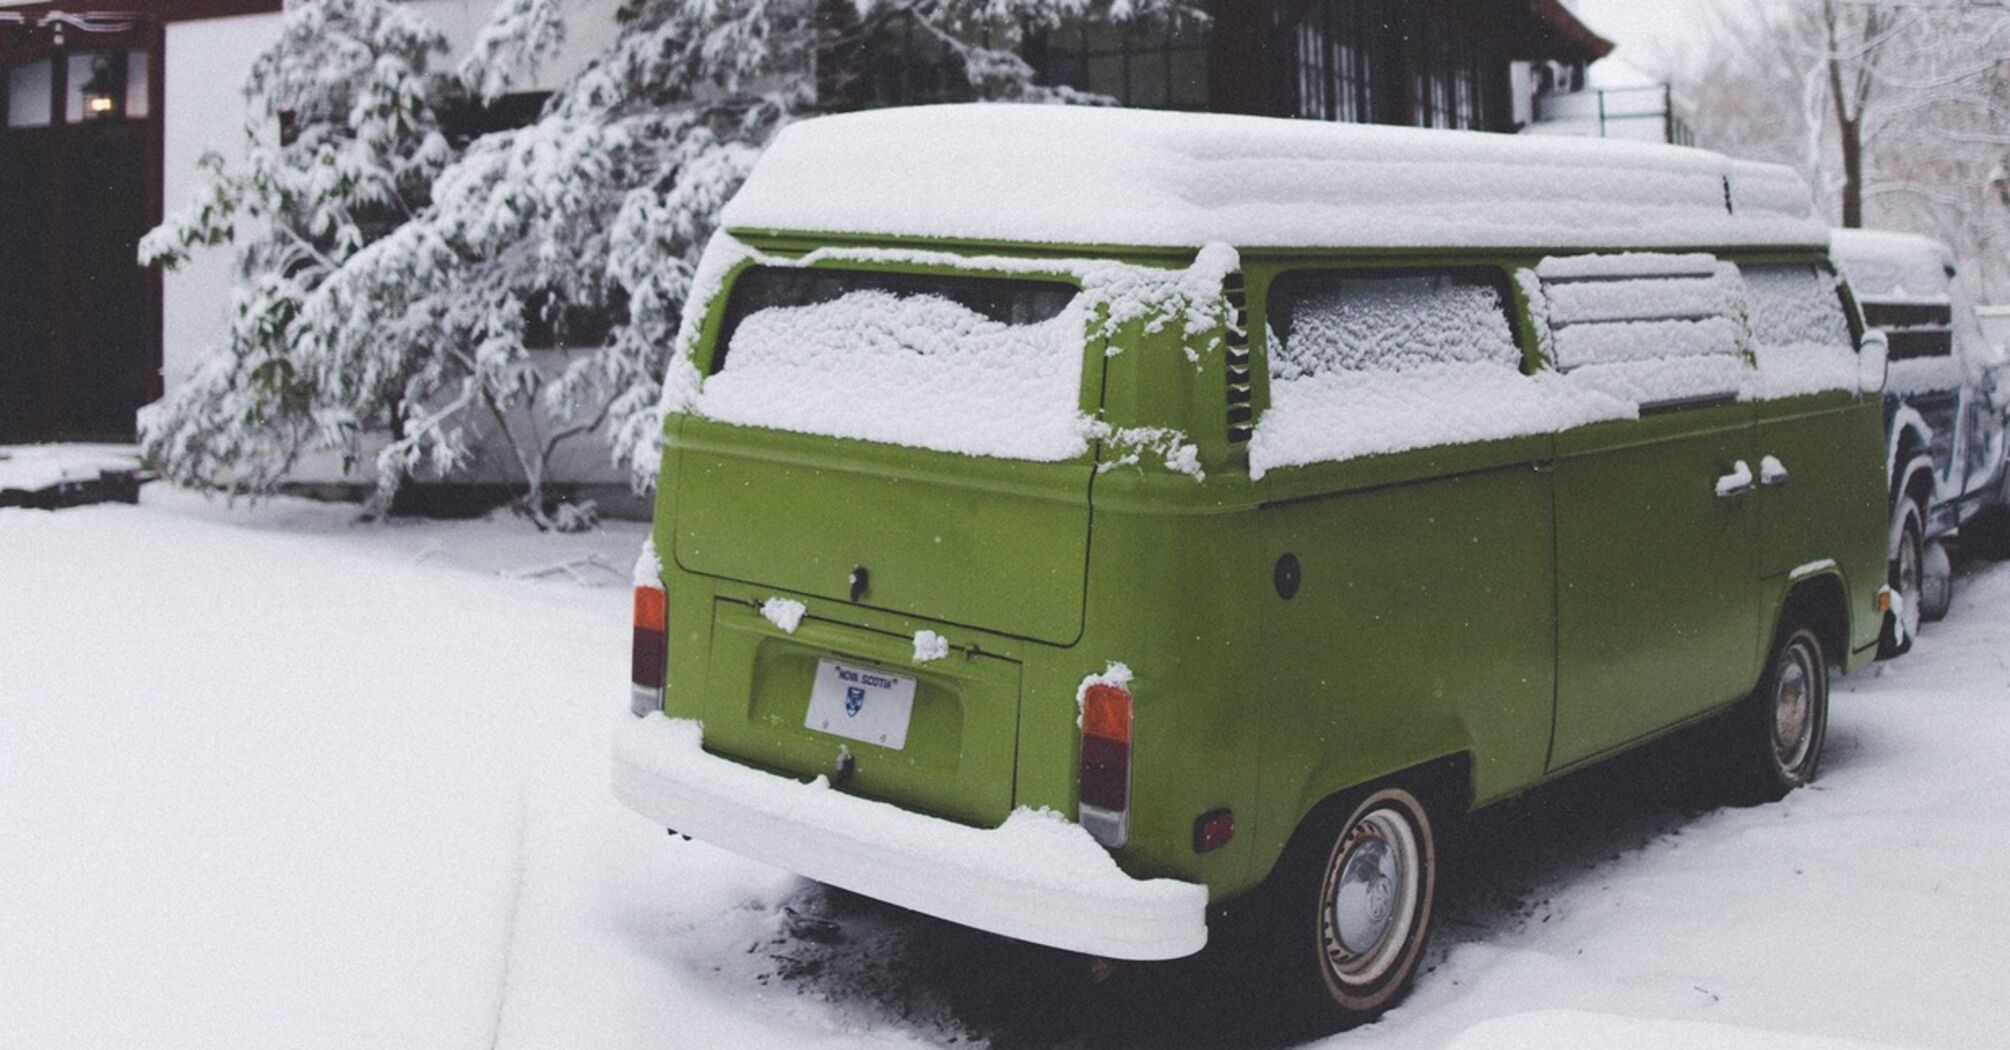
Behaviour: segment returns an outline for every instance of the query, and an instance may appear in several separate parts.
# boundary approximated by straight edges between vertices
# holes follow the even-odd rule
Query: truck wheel
[[[1916,502],[1909,500],[1902,504],[1903,515],[1897,542],[1888,564],[1888,583],[1898,601],[1899,607],[1894,616],[1887,618],[1880,635],[1878,655],[1881,660],[1905,654],[1911,647],[1921,624],[1923,547],[1923,519]]]
[[[1788,624],[1775,647],[1759,687],[1734,716],[1734,734],[1746,801],[1755,802],[1775,801],[1815,778],[1823,751],[1828,715],[1828,663],[1819,637],[1811,629]]]
[[[1372,792],[1352,806],[1336,834],[1308,844],[1281,889],[1269,951],[1305,1020],[1322,1031],[1351,1027],[1376,1019],[1409,989],[1428,935],[1436,886],[1438,848],[1424,803],[1406,789],[1389,787]]]
[[[1920,615],[1923,622],[1938,622],[1944,619],[1951,607],[1953,584],[1951,561],[1944,545],[1936,541],[1924,545],[1921,563],[1921,604]]]

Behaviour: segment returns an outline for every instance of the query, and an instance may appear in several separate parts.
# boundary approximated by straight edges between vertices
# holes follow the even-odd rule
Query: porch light
[[[91,61],[91,73],[81,86],[82,106],[85,120],[116,119],[123,116],[123,104],[127,89],[124,57],[123,53],[105,53],[93,57]]]

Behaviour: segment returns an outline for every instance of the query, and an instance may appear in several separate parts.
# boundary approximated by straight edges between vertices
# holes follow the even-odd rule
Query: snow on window
[[[1744,267],[1743,274],[1748,295],[1748,320],[1758,375],[1751,392],[1761,398],[1782,397],[1855,387],[1857,354],[1835,276],[1813,264],[1770,264]]]
[[[1627,254],[1550,257],[1538,265],[1557,367],[1576,382],[1645,406],[1738,397],[1747,383],[1744,292],[1737,269],[1708,255]]]
[[[772,256],[724,231],[713,236],[696,267],[658,405],[662,413],[694,412],[729,422],[885,441],[974,455],[1052,462],[1084,455],[1090,440],[1120,441],[1120,458],[1134,445],[1150,445],[1171,470],[1201,478],[1198,450],[1172,430],[1118,430],[1077,408],[1081,354],[1088,338],[1108,338],[1133,323],[1152,333],[1174,327],[1185,335],[1188,361],[1221,348],[1228,313],[1221,286],[1241,266],[1235,247],[1209,242],[1180,271],[1089,257],[1008,257],[889,247],[821,247],[801,257]],[[906,405],[919,387],[948,381],[959,395],[983,401],[979,416],[960,416],[948,402],[931,403],[918,418],[857,418],[870,412],[808,401],[869,385],[842,353],[796,346],[733,363],[735,330],[752,310],[729,311],[721,337],[729,348],[712,377],[697,373],[705,327],[729,281],[740,292],[737,276],[778,270],[859,276],[869,267],[876,285],[851,291],[878,290],[893,300],[936,299],[938,304],[901,303],[899,309],[923,311],[976,340],[944,358],[916,361],[922,354],[865,354],[870,366],[898,372],[896,387],[865,392],[885,404],[888,391]],[[1035,314],[1013,314],[981,294],[974,296],[958,280],[989,282],[989,288],[1033,286],[1043,294],[1070,296],[1053,320],[1028,324]],[[838,308],[830,298],[770,298],[756,305],[765,310],[829,309],[858,321],[859,299]],[[885,346],[912,338],[940,347],[942,339],[887,323],[847,331]],[[986,278],[903,278],[887,271],[911,268],[981,272]],[[775,335],[777,326],[804,326],[804,319],[769,317],[756,324],[755,340]],[[1005,360],[1000,341],[1027,345],[1036,358]],[[951,317],[959,306],[978,318]],[[1109,342],[1108,354],[1119,352],[1123,342]],[[1004,375],[990,366],[1012,364]],[[840,361],[848,370],[825,372]]]
[[[1268,320],[1280,339],[1270,358],[1273,382],[1286,382],[1334,371],[1406,370],[1429,364],[1492,363],[1516,368],[1521,358],[1496,275],[1437,273],[1366,275],[1327,271],[1300,271],[1281,278],[1271,289]]]
[[[1249,447],[1252,478],[1277,468],[1420,448],[1541,433],[1633,414],[1630,405],[1596,391],[1580,391],[1553,374],[1529,376],[1520,372],[1520,351],[1507,310],[1506,286],[1500,275],[1477,272],[1354,274],[1328,271],[1288,275],[1273,285],[1267,306],[1270,356],[1270,405],[1259,420]]]
[[[1761,346],[1850,345],[1852,338],[1835,277],[1812,264],[1752,265],[1743,270],[1749,297],[1749,317],[1754,343]]]
[[[1057,462],[1082,455],[1088,447],[1079,401],[1087,319],[1074,289],[1065,284],[992,278],[763,267],[750,270],[735,283],[713,375],[705,380],[694,407],[699,414],[727,423],[898,444],[952,453]]]

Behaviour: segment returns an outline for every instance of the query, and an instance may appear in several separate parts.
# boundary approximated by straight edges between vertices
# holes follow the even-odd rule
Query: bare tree
[[[1808,174],[1841,226],[1886,225],[1936,235],[1951,242],[1994,295],[2010,295],[2010,184],[2005,176],[2010,134],[2010,0],[1782,0],[1764,5],[1718,0],[1708,47],[1675,75],[1686,95],[1698,104],[1695,121],[1702,144],[1738,155],[1793,163]]]

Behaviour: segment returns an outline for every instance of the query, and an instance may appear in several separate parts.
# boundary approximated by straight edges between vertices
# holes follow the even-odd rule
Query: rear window
[[[981,456],[1042,461],[1070,460],[1088,450],[1079,398],[1087,324],[1078,289],[1058,282],[969,276],[897,274],[812,268],[756,267],[735,280],[711,368],[695,405],[698,414],[724,422]]]
[[[1861,301],[1865,323],[1888,334],[1890,359],[1895,360],[1952,356],[1953,351],[1953,310],[1951,301],[1944,297],[1927,299],[1866,298]]]

